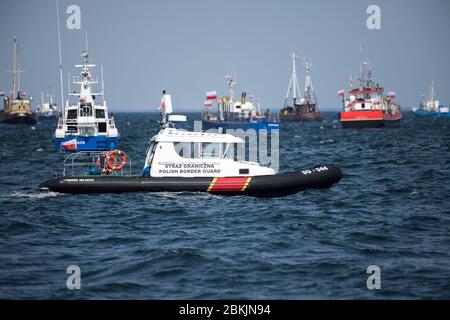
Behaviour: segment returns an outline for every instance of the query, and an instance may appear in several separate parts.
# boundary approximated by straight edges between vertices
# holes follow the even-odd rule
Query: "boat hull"
[[[40,120],[48,121],[53,120],[51,121],[56,120],[60,117],[57,115],[37,115],[37,118]]]
[[[208,177],[186,178],[171,177],[163,178],[132,176],[69,176],[56,178],[48,180],[38,187],[42,190],[49,190],[62,193],[78,194],[95,193],[93,194],[110,193],[143,192],[205,192],[227,196],[246,195],[256,197],[279,197],[288,196],[309,189],[328,189],[340,181],[342,175],[340,169],[334,165],[327,165],[323,166],[317,166],[311,169],[293,173],[287,173],[268,176],[216,178]]]
[[[29,114],[23,115],[11,115],[3,111],[0,111],[0,123],[11,124],[16,124],[33,125],[37,123],[36,118],[34,114],[28,115]]]
[[[425,110],[418,110],[414,112],[414,113],[417,118],[434,118],[432,119],[441,118],[450,118],[450,113],[448,112],[432,112]]]
[[[310,113],[290,113],[286,114],[280,113],[280,119],[281,121],[292,122],[303,122],[301,121],[308,122],[312,122],[316,121],[320,122],[322,120],[321,113],[319,112],[314,112]]]
[[[249,129],[252,129],[258,132],[260,130],[265,130],[269,131],[276,130],[280,130],[280,126],[279,123],[267,122],[232,122],[214,121],[202,120],[202,129],[205,131],[211,129],[217,129],[221,128],[224,130],[232,129],[234,130],[241,129],[245,131]]]
[[[54,137],[53,140],[57,152],[67,151],[68,152],[91,151],[108,151],[118,149],[119,137],[95,136],[76,136],[70,135],[63,138],[58,138]],[[68,142],[73,140],[76,139],[76,150],[75,148],[64,150],[63,145],[62,147],[63,142]]]
[[[391,114],[384,113],[381,111],[350,111],[348,112],[340,112],[339,119],[344,129],[356,129],[375,128],[394,127],[399,126],[401,118],[401,113]]]

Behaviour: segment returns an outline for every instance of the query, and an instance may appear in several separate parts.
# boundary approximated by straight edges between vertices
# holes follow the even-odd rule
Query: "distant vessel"
[[[47,93],[45,97],[46,98],[44,101],[44,94],[45,93],[41,92],[41,103],[36,110],[36,114],[38,118],[47,119],[51,120],[56,119],[60,116],[60,113],[58,109],[56,104],[54,103],[53,98],[54,97],[51,93],[51,89],[50,88],[49,93]]]
[[[104,151],[113,150],[117,148],[120,137],[113,117],[109,114],[107,105],[104,99],[103,80],[103,72],[102,75],[102,93],[92,93],[92,85],[99,82],[92,77],[90,69],[96,66],[88,61],[89,56],[87,51],[83,51],[81,55],[83,64],[74,66],[81,69],[81,76],[73,78],[73,83],[80,85],[80,92],[69,93],[69,96],[77,98],[76,102],[71,104],[67,100],[62,116],[58,121],[57,129],[55,130],[54,141],[57,151],[66,151],[70,152],[81,151]],[[103,98],[102,104],[94,102],[99,96]]]
[[[231,76],[227,75],[225,76],[229,89],[229,95],[221,98],[217,101],[218,109],[217,113],[210,112],[210,108],[212,107],[212,101],[217,100],[217,93],[213,91],[207,93],[207,98],[204,104],[206,109],[202,116],[202,125],[204,130],[220,128],[224,130],[231,129],[243,129],[241,130],[253,129],[258,132],[260,130],[266,130],[269,132],[272,130],[279,130],[279,123],[270,114],[268,108],[265,113],[261,111],[259,101],[255,107],[252,101],[252,97],[247,100],[247,93],[243,92],[238,100],[234,100],[234,88],[237,82]]]
[[[342,97],[343,110],[340,114],[340,122],[344,128],[378,128],[392,126],[398,126],[401,118],[401,110],[400,105],[394,102],[395,97],[395,93],[391,92],[385,97],[383,94],[384,89],[377,84],[372,80],[372,70],[368,63],[361,63],[361,71],[360,84],[359,88],[353,89],[350,81],[350,89],[348,92],[349,96],[346,100],[344,90],[339,91],[338,95]]]
[[[284,106],[280,112],[280,121],[321,121],[322,117],[317,104],[317,99],[312,82],[310,73],[312,65],[308,63],[305,63],[305,82],[304,97],[301,97],[296,71],[296,59],[299,57],[293,52],[291,53],[292,63],[292,74],[287,93]]]
[[[32,98],[28,96],[26,92],[21,90],[20,85],[20,73],[25,72],[18,68],[17,57],[17,45],[15,37],[13,40],[13,71],[12,69],[13,81],[12,90],[9,98],[4,92],[0,92],[0,96],[2,96],[4,101],[4,109],[0,111],[0,123],[19,124],[36,124],[36,116],[31,109],[31,104]]]
[[[430,88],[428,96],[423,96],[423,101],[419,107],[413,107],[412,110],[418,118],[450,118],[449,108],[441,105],[439,101],[436,97],[434,82],[432,82]]]

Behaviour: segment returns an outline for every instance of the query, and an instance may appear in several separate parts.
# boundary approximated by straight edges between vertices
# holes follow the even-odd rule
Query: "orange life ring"
[[[127,158],[123,151],[119,150],[113,150],[106,155],[106,163],[109,169],[113,171],[120,171],[124,169],[127,163]],[[114,155],[118,155],[121,156],[121,160],[120,164],[118,164],[118,160],[116,156]]]

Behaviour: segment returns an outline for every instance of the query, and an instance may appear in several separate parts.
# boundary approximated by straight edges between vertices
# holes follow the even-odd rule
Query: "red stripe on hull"
[[[217,178],[214,182],[213,180],[212,184],[209,189],[210,192],[215,192],[213,191],[222,192],[232,192],[243,191],[245,188],[249,179],[249,178],[244,177],[246,178]]]

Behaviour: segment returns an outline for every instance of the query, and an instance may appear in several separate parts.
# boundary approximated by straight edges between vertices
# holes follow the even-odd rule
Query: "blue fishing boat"
[[[436,92],[434,82],[432,82],[430,88],[428,96],[422,96],[423,100],[419,107],[413,107],[412,110],[417,118],[450,118],[449,107],[445,107],[441,105],[439,101],[436,97]]]
[[[211,91],[207,93],[207,97],[204,103],[205,110],[202,116],[202,125],[204,130],[221,128],[223,130],[233,129],[234,130],[238,129],[247,130],[252,129],[256,131],[265,130],[270,133],[271,131],[280,129],[279,123],[275,117],[271,115],[268,109],[264,112],[261,111],[259,98],[256,106],[253,102],[254,98],[250,95],[248,99],[246,91],[242,93],[240,99],[234,100],[234,89],[237,82],[230,75],[225,76],[229,89],[229,95],[218,100],[216,91]],[[217,100],[218,109],[216,113],[210,111],[214,100]]]
[[[87,51],[83,51],[82,56],[82,64],[74,66],[81,69],[81,75],[73,78],[73,83],[80,86],[80,91],[68,94],[73,99],[77,99],[71,103],[67,100],[61,117],[59,118],[54,137],[55,148],[59,152],[100,151],[107,151],[117,149],[120,138],[113,116],[109,114],[107,105],[104,96],[103,71],[102,74],[102,85],[101,92],[95,94],[92,90],[93,84],[98,84],[98,80],[92,77],[90,69],[95,67],[94,63],[90,65],[88,60],[89,56]],[[99,97],[102,101],[98,102]]]

